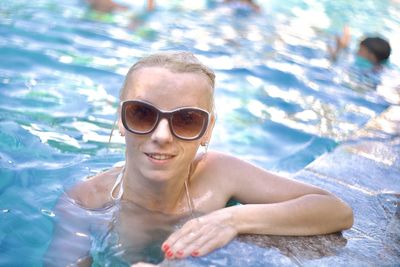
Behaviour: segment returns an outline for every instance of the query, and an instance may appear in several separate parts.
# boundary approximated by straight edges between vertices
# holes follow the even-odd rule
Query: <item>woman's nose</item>
[[[164,118],[160,120],[156,128],[151,135],[152,140],[153,140],[160,143],[172,142],[173,138],[173,136],[170,129],[168,120]]]

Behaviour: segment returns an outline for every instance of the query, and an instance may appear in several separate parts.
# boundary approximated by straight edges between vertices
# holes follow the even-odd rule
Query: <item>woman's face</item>
[[[175,177],[179,178],[187,174],[190,163],[193,161],[200,143],[206,141],[211,132],[213,119],[209,126],[208,132],[201,139],[193,141],[187,141],[181,140],[173,136],[170,130],[167,119],[163,118],[159,123],[153,132],[145,135],[138,135],[128,131],[123,128],[122,123],[119,123],[121,132],[125,133],[126,145],[126,160],[129,168],[133,168],[142,176],[152,180],[163,181],[169,180]],[[195,73],[175,73],[160,67],[147,67],[135,71],[133,76],[136,78],[129,77],[126,84],[126,100],[141,100],[149,103],[161,110],[168,111],[183,107],[197,107],[211,112],[212,105],[211,102],[212,90],[207,78],[203,75]]]

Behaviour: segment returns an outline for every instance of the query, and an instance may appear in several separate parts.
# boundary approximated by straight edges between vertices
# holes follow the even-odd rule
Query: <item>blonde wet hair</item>
[[[159,52],[142,58],[133,65],[129,70],[127,74],[122,88],[120,92],[120,101],[123,101],[125,99],[127,92],[127,85],[129,78],[135,79],[135,71],[142,68],[151,67],[161,67],[177,73],[196,73],[204,75],[208,80],[212,89],[211,94],[212,99],[211,100],[212,108],[214,105],[214,101],[213,97],[215,85],[215,73],[209,68],[198,60],[193,53],[185,51],[174,51],[172,52]]]

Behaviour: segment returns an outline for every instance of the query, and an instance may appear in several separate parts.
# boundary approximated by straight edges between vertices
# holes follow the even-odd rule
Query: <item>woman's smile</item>
[[[152,163],[159,164],[165,164],[171,162],[171,160],[177,155],[166,153],[144,153]]]

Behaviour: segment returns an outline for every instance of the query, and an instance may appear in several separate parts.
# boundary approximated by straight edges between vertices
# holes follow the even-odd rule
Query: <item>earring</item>
[[[210,144],[207,142],[202,142],[201,145],[202,146],[204,147],[204,154],[206,154],[208,150],[208,146]]]

